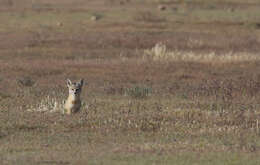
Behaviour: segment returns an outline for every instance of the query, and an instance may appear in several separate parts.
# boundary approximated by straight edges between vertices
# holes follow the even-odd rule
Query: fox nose
[[[78,93],[78,89],[75,89],[74,92],[74,94]]]

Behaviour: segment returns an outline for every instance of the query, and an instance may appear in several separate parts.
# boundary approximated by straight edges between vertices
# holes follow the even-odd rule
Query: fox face
[[[76,96],[74,97],[79,97],[81,93],[82,88],[84,81],[82,78],[79,82],[76,82],[72,83],[68,78],[67,80],[67,85],[69,89],[69,95]]]

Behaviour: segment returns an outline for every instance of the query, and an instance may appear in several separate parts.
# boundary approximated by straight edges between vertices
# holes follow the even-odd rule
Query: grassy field
[[[0,160],[0,164],[55,164],[59,165],[72,164],[169,164],[188,165],[192,164],[235,165],[255,165],[260,163],[260,55],[260,3],[256,0],[245,1],[239,0],[187,0],[183,1],[171,0],[76,0],[72,1],[66,0],[55,1],[51,0],[0,0]],[[74,81],[84,78],[86,83],[82,94],[83,106],[81,112],[70,116],[64,114],[62,105],[68,94],[66,83],[67,77]]]

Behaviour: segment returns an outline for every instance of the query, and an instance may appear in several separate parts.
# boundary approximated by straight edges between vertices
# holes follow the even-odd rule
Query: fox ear
[[[80,79],[79,84],[82,88],[84,81],[84,79]]]
[[[67,86],[69,87],[72,83],[70,79],[67,79]]]

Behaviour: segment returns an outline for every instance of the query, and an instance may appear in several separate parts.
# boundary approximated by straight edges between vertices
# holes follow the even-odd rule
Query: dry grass
[[[166,21],[166,19],[162,17],[155,14],[153,13],[155,12],[145,11],[140,11],[136,13],[134,17],[134,19],[135,21],[146,22],[161,23]]]
[[[151,59],[155,61],[163,61],[167,62],[172,61],[180,61],[201,62],[213,63],[218,62],[238,62],[253,61],[257,61],[260,59],[260,55],[251,53],[245,52],[234,53],[232,52],[228,52],[221,54],[217,54],[216,52],[202,53],[195,53],[191,51],[190,52],[184,51],[177,51],[179,50],[172,51],[167,49],[165,44],[161,43],[157,43],[154,47],[150,49],[146,49],[144,52],[144,59]],[[199,44],[202,45],[202,43]]]
[[[40,103],[38,105],[34,106],[28,108],[27,111],[32,112],[48,112],[52,113],[55,112],[59,112],[64,114],[63,105],[63,103],[56,101],[58,100],[50,96],[45,97],[47,98],[42,98]]]
[[[259,138],[260,102],[260,63],[258,55],[259,50],[259,31],[257,26],[251,27],[238,23],[237,16],[241,15],[251,23],[256,17],[242,13],[236,13],[240,10],[249,11],[253,6],[255,13],[259,4],[254,0],[254,4],[231,1],[221,3],[198,1],[185,3],[185,9],[195,10],[196,16],[202,18],[204,22],[198,19],[191,20],[189,13],[179,13],[182,7],[172,1],[119,1],[61,1],[39,0],[32,6],[31,1],[18,1],[3,2],[5,6],[0,5],[1,19],[4,23],[0,25],[0,144],[0,164],[199,164],[259,164],[260,142]],[[73,80],[83,78],[88,83],[83,87],[82,98],[84,104],[81,112],[70,116],[63,114],[63,101],[67,96],[66,78]],[[152,13],[160,2],[167,5],[167,11]],[[102,19],[93,22],[89,19],[96,13],[102,15]],[[234,7],[234,12],[221,11],[223,6]],[[200,13],[208,13],[221,22],[217,22]],[[172,10],[178,8],[177,12]]]

